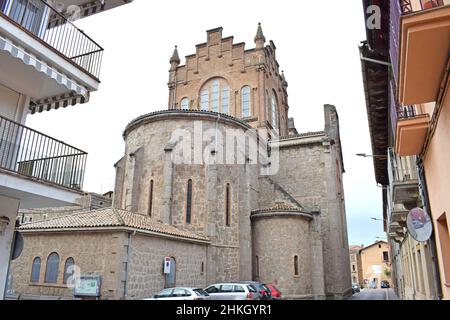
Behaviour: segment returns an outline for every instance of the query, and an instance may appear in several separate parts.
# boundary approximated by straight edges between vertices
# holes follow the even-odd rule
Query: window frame
[[[193,198],[193,179],[189,179],[187,183],[186,190],[186,201],[185,220],[186,224],[191,225],[192,223],[192,218]]]
[[[46,263],[44,283],[49,284],[56,284],[58,283],[60,262],[60,257],[58,253],[57,252],[53,252],[48,255]],[[49,260],[53,257],[56,257],[57,260],[53,261]],[[50,269],[50,268],[54,268],[55,269]]]
[[[153,206],[154,190],[154,179],[152,179],[150,180],[149,195],[148,204],[148,208],[147,212],[149,217],[152,217],[153,210]]]
[[[185,97],[180,100],[180,109],[185,110],[189,110],[190,108],[190,99],[187,97]],[[184,102],[187,102],[187,106],[185,107],[183,106]]]
[[[38,256],[34,258],[32,262],[31,274],[30,281],[32,283],[39,283],[40,281],[40,275],[42,264],[42,259],[39,257],[41,256]],[[35,266],[38,259],[38,262],[39,260],[37,270],[35,270]],[[37,271],[37,278],[36,280],[34,276]]]
[[[74,269],[75,265],[75,261],[73,257],[68,257],[65,261],[64,266],[63,283],[63,284],[67,284],[67,280],[76,273]],[[70,273],[68,273],[68,268],[71,267],[72,267],[72,272]],[[72,263],[70,266],[68,263],[70,260]]]
[[[231,213],[231,184],[229,183],[228,182],[225,186],[225,226],[227,227],[231,227],[232,220]]]
[[[300,256],[296,255],[294,257],[294,275],[295,277],[299,277],[300,276],[299,261],[299,257]]]
[[[251,87],[248,85],[246,85],[241,88],[241,113],[243,118],[248,118],[252,116],[252,106],[251,91]],[[248,95],[248,101],[243,99]],[[248,108],[246,108],[246,103],[248,103]],[[245,113],[246,110],[248,110],[248,114]],[[248,93],[246,93],[247,91],[248,89]]]

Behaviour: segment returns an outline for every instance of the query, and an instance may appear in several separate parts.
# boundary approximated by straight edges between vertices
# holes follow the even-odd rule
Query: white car
[[[185,287],[177,287],[175,288],[170,288],[164,289],[160,292],[152,297],[144,300],[212,300],[208,293],[206,293],[203,289],[199,288]]]
[[[253,284],[249,283],[223,283],[211,285],[204,290],[211,296],[211,300],[260,300],[260,295],[258,291]]]

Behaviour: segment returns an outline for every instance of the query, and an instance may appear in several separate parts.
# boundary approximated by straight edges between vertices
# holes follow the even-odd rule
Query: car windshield
[[[161,291],[161,292],[154,296],[156,298],[160,298],[169,297],[171,294],[173,290],[173,288],[169,289],[165,289]]]
[[[209,294],[205,291],[202,289],[194,289],[193,292],[195,293],[199,296],[209,296]]]
[[[252,285],[247,285],[247,287],[249,291],[250,292],[254,293],[257,292],[256,288]]]

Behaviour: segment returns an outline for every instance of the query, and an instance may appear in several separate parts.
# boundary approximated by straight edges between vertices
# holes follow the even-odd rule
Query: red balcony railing
[[[25,126],[1,116],[0,117],[0,169],[5,170],[32,178],[72,189],[81,190],[83,184],[87,153]]]
[[[9,20],[25,30],[34,37],[42,41],[49,46],[97,79],[99,78],[101,64],[103,52],[103,48],[51,6],[45,0],[0,0],[0,16],[6,17]],[[53,25],[51,22],[58,19],[59,24]]]

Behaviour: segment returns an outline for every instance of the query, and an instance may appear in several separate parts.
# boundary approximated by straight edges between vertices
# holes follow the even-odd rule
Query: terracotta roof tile
[[[187,231],[180,230],[173,226],[167,225],[154,221],[152,218],[138,214],[112,208],[106,208],[93,211],[79,213],[22,225],[18,230],[27,231],[31,231],[54,230],[58,229],[71,230],[97,228],[120,227],[132,228],[138,230],[154,232],[162,234],[197,240],[210,241],[206,236]]]

